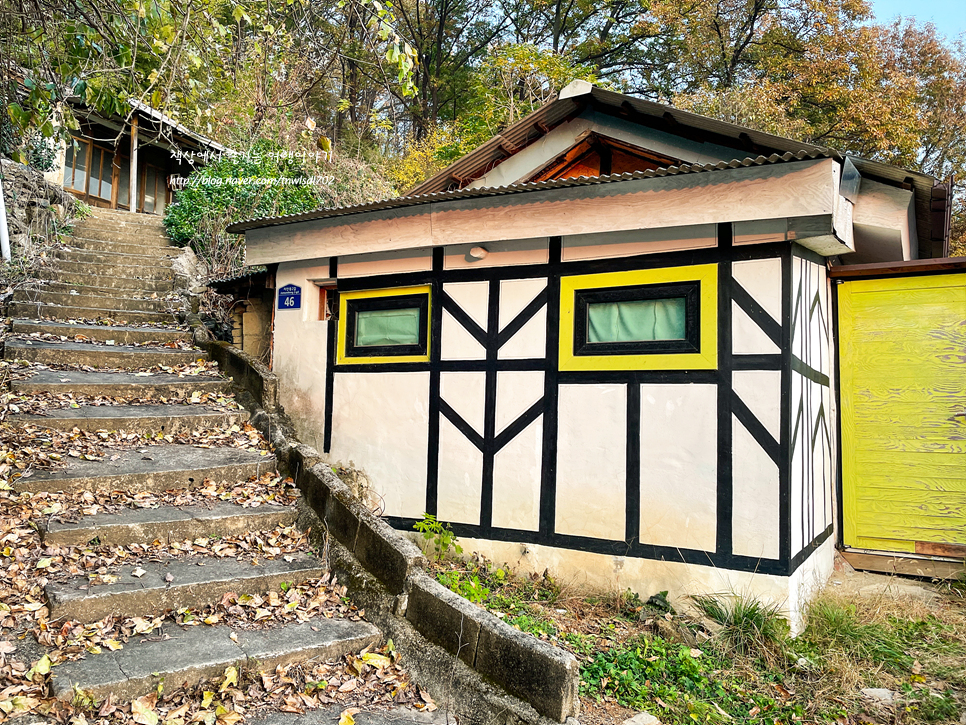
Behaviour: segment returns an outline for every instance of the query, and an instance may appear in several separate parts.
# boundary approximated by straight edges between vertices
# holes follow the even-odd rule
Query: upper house
[[[930,176],[780,138],[577,82],[563,88],[558,97],[398,199],[238,223],[228,231],[246,233],[248,263],[268,265],[277,290],[271,355],[283,405],[301,437],[331,459],[364,470],[379,509],[394,526],[407,531],[427,511],[450,523],[468,547],[502,563],[582,581],[591,587],[652,593],[745,592],[783,604],[795,623],[807,598],[830,574],[834,553],[836,450],[833,348],[828,271],[830,265],[943,256],[949,229],[949,189]]]
[[[162,215],[176,193],[171,182],[174,177],[185,177],[194,169],[228,150],[219,143],[193,132],[163,113],[132,98],[129,116],[103,114],[77,102],[73,110],[80,127],[71,133],[72,142],[62,149],[56,169],[46,175],[49,180],[63,185],[64,189],[93,206]]]

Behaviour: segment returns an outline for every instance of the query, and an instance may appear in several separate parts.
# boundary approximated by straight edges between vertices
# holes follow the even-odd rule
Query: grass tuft
[[[739,655],[760,655],[771,661],[773,655],[782,651],[788,636],[789,629],[786,620],[782,617],[780,606],[775,604],[766,604],[753,597],[734,594],[718,594],[714,595],[696,595],[691,597],[699,610],[712,621],[721,626],[720,637],[730,650]]]
[[[834,649],[839,651],[849,659],[880,665],[893,672],[903,673],[913,665],[913,658],[907,654],[900,636],[896,629],[885,624],[861,618],[856,606],[828,597],[820,597],[809,606],[807,613],[808,626],[804,638],[814,652],[828,652]]]

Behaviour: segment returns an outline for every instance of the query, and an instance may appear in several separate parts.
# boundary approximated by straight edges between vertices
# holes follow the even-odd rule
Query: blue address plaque
[[[278,310],[285,310],[300,309],[301,305],[301,287],[289,284],[280,288],[278,292]]]

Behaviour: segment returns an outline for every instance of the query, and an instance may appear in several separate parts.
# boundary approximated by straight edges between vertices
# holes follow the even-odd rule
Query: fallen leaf
[[[238,681],[238,669],[232,666],[227,668],[225,671],[225,679],[220,688],[219,687],[219,692],[224,692],[231,687],[237,685]]]
[[[159,717],[155,710],[155,706],[157,702],[157,694],[154,693],[134,700],[131,704],[132,719],[141,725],[158,725]]]
[[[28,680],[32,679],[34,675],[39,674],[43,676],[50,673],[52,663],[48,655],[45,654],[31,667],[26,676]]]

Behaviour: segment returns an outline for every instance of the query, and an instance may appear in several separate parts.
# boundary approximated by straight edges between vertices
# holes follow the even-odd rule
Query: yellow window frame
[[[700,265],[571,276],[562,277],[560,283],[559,353],[558,369],[564,371],[700,370],[717,369],[717,264]],[[652,353],[605,355],[574,355],[574,338],[576,295],[578,290],[696,281],[700,283],[699,308],[699,351],[680,353]]]
[[[372,290],[339,292],[339,313],[336,364],[341,365],[392,363],[409,363],[428,362],[430,358],[432,302],[431,295],[431,285],[400,287]],[[428,301],[425,324],[427,329],[427,346],[425,355],[389,356],[346,356],[346,346],[348,302],[352,300],[396,297],[413,294],[426,294]]]

